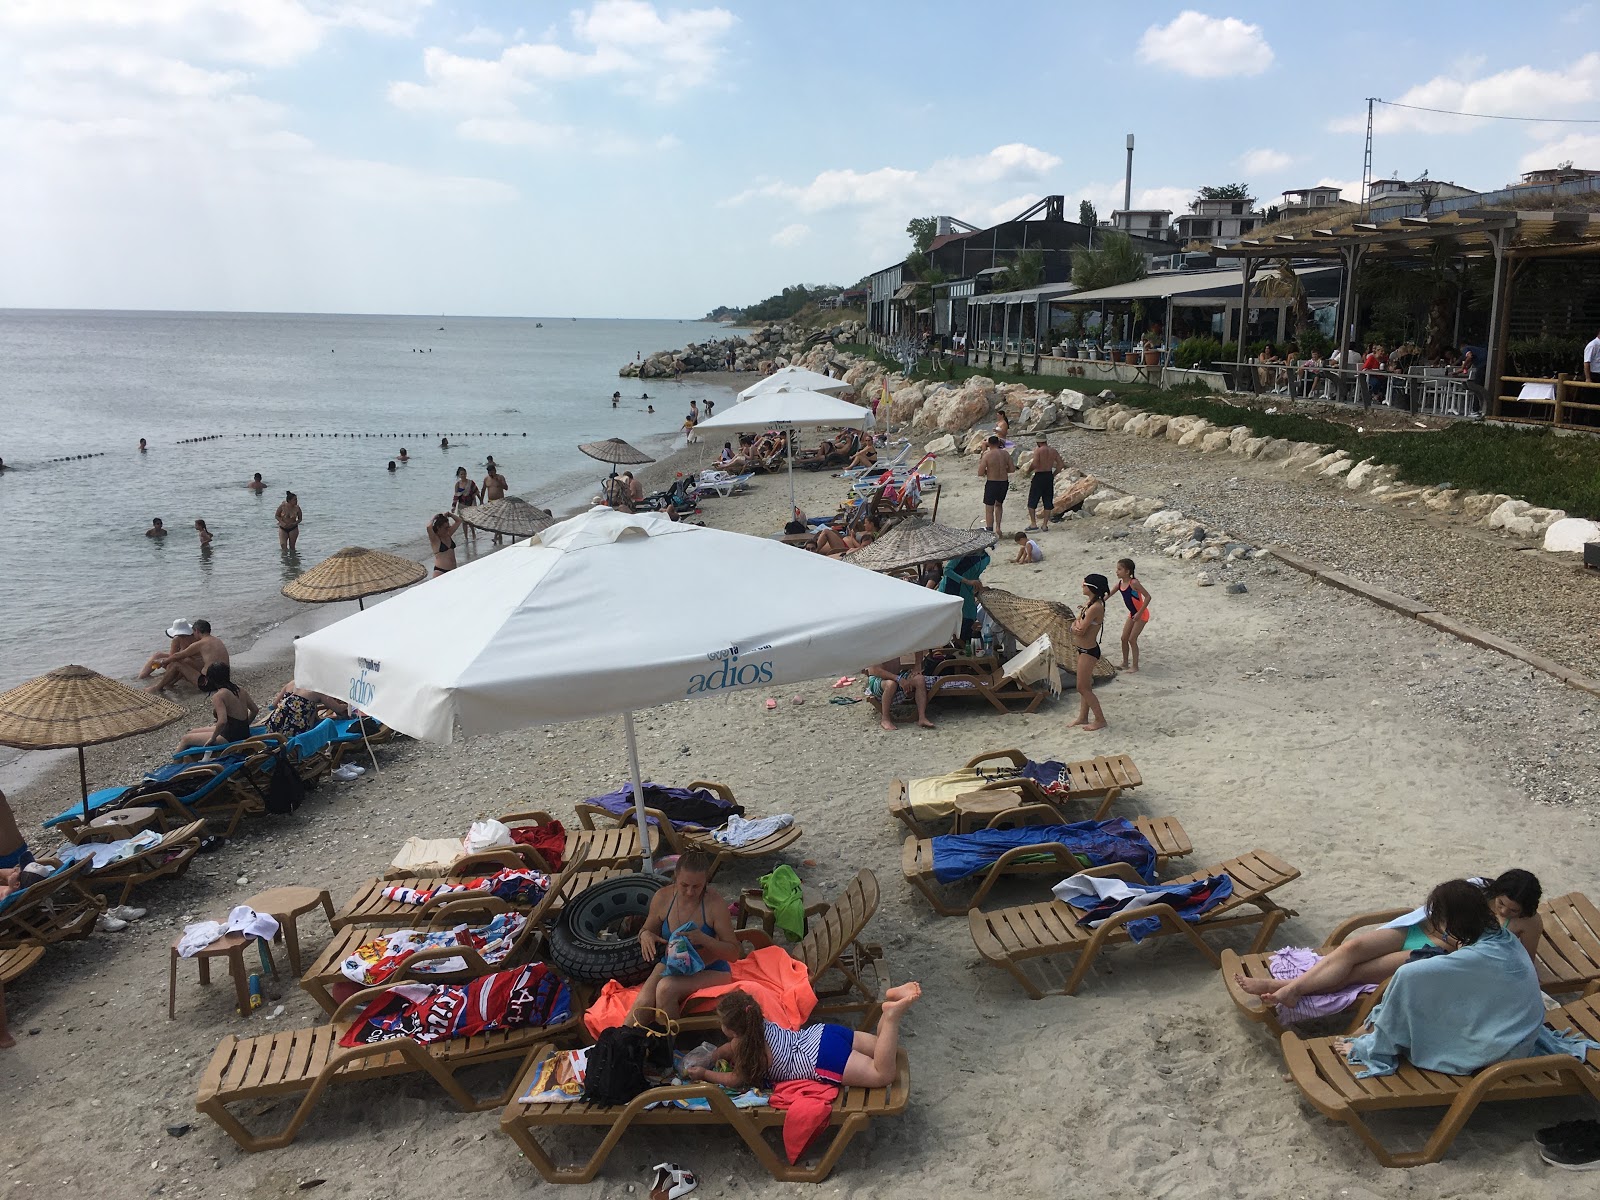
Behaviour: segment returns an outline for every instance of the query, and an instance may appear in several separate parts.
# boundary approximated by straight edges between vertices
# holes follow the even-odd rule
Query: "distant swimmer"
[[[488,455],[486,458],[486,467],[489,473],[495,473],[497,470],[497,466],[493,455]]]
[[[440,448],[449,449],[449,441],[448,437],[441,437],[440,442]]]
[[[618,407],[620,400],[620,391],[614,391],[611,401],[612,407],[614,408]]]
[[[213,539],[213,534],[207,529],[206,522],[202,519],[196,519],[194,523],[194,527],[197,532],[200,546],[203,548],[209,547]]]
[[[403,446],[399,451],[398,458],[399,462],[409,462],[409,457],[407,451]]]
[[[168,535],[168,531],[164,526],[161,518],[153,518],[151,527],[145,531],[146,538],[162,538]]]
[[[0,473],[7,469],[2,459],[0,459]]]
[[[266,488],[261,473],[257,472],[247,484],[247,488],[259,494]]]
[[[647,413],[653,414],[655,411],[652,405],[647,405]]]
[[[388,460],[387,469],[390,472],[397,472],[397,465],[395,460]]]
[[[294,492],[286,490],[285,499],[275,510],[275,519],[279,529],[280,549],[292,551],[296,548],[298,531],[303,519],[303,515]]]
[[[147,453],[147,443],[145,437],[140,437],[138,443],[138,448],[140,453]]]
[[[640,399],[641,398],[649,400],[648,393],[641,393]]]

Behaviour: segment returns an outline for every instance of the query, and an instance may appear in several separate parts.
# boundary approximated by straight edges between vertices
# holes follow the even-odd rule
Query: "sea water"
[[[174,619],[204,617],[235,647],[298,608],[279,588],[341,547],[359,545],[428,560],[423,528],[435,513],[449,510],[456,467],[481,482],[491,454],[514,494],[560,514],[594,494],[607,467],[580,454],[577,444],[618,436],[657,459],[669,451],[691,399],[726,396],[702,383],[618,378],[616,369],[636,355],[727,334],[725,328],[697,322],[286,314],[0,311],[0,531],[0,690],[70,661],[125,679],[166,639],[161,631]],[[273,513],[287,489],[295,491],[305,516],[295,555],[281,553]],[[193,528],[195,518],[205,519],[215,541],[203,551]],[[155,516],[171,531],[163,540],[143,536]],[[244,485],[257,471],[267,485],[259,496]],[[404,446],[411,461],[386,470]]]

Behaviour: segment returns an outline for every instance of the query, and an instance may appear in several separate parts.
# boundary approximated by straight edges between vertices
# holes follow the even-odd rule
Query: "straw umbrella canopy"
[[[420,563],[388,553],[359,547],[345,547],[281,588],[282,594],[303,603],[330,603],[356,599],[360,608],[364,609],[364,598],[416,584],[426,577],[427,569]]]
[[[463,523],[492,533],[509,535],[514,539],[529,537],[549,527],[555,520],[551,511],[539,508],[514,495],[467,508],[460,513]]]
[[[903,522],[868,545],[845,556],[846,561],[876,571],[894,571],[930,561],[944,561],[983,551],[996,544],[996,537],[991,531],[953,528],[927,519],[916,518]]]
[[[636,465],[657,461],[618,437],[598,442],[579,444],[578,449],[589,457],[612,464],[612,476],[616,475],[617,464]]]
[[[1055,601],[1023,597],[995,587],[985,587],[981,594],[981,604],[990,617],[1022,644],[1031,643],[1044,634],[1049,634],[1053,646],[1064,650],[1074,645],[1070,629],[1077,615],[1069,606]],[[1096,680],[1115,678],[1116,669],[1107,658],[1096,659],[1094,674]]]
[[[0,695],[0,744],[31,750],[77,748],[86,820],[88,816],[88,789],[84,748],[141,734],[166,726],[184,715],[184,708],[169,700],[128,686],[82,666],[68,664]]]

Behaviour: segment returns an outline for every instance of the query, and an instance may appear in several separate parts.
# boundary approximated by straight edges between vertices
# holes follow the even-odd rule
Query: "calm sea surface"
[[[9,311],[0,312],[0,529],[0,690],[69,661],[118,677],[130,677],[173,618],[206,616],[230,644],[243,648],[254,632],[298,608],[279,594],[280,585],[345,545],[364,545],[426,558],[422,529],[432,514],[448,508],[457,465],[481,482],[486,455],[493,454],[515,495],[558,511],[593,493],[605,468],[578,453],[576,444],[617,435],[658,458],[668,449],[691,398],[720,395],[703,384],[618,379],[617,367],[634,356],[723,333],[723,328],[694,322],[428,317]],[[287,488],[296,491],[305,514],[296,557],[280,554],[273,512]],[[203,552],[191,525],[204,518],[216,540]],[[172,532],[166,539],[145,539],[143,532],[158,515]],[[391,474],[385,466],[405,446],[412,460]],[[243,486],[256,471],[268,485],[260,497]],[[647,415],[640,392],[648,391],[657,412]],[[627,398],[613,411],[609,396],[619,388]]]

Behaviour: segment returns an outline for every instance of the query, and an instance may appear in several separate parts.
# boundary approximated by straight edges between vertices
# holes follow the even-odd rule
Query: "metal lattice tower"
[[[1372,170],[1373,128],[1374,104],[1380,101],[1376,98],[1370,97],[1366,99],[1368,104],[1361,199],[1361,205],[1364,213],[1368,204]]]

